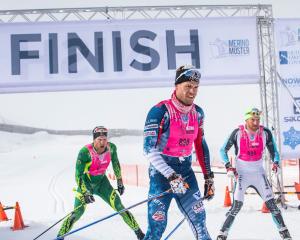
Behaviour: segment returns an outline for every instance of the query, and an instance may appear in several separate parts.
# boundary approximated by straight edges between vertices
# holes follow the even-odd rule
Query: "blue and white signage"
[[[283,81],[279,85],[279,113],[280,119],[281,141],[281,154],[283,159],[300,158],[300,109],[296,106],[300,106],[300,19],[276,19],[275,24],[275,37],[277,60],[277,70]]]
[[[202,77],[202,84],[228,84],[259,83],[259,77],[256,22],[255,17],[237,18],[225,17],[221,18],[189,19],[124,20],[116,20],[69,22],[21,23],[0,23],[0,92],[52,91],[148,87],[172,86],[174,82],[175,69],[179,66],[185,64],[191,64],[201,71]]]

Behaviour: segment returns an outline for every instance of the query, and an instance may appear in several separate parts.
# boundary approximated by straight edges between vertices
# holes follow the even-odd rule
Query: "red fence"
[[[124,184],[135,186],[149,186],[148,165],[144,164],[121,164],[122,173],[122,177]],[[285,176],[284,183],[289,185],[294,183],[298,181],[298,177],[300,183],[300,167],[299,165],[299,170],[295,168],[293,172],[289,171],[289,174]],[[300,160],[296,159],[292,159],[294,160],[283,160],[282,164],[284,168],[285,167],[293,167],[298,166]],[[199,171],[201,170],[199,165],[198,162],[193,162],[192,165],[196,171],[199,167]],[[112,180],[116,179],[113,173],[107,173],[108,177]],[[212,164],[214,168],[218,168],[223,169],[223,165],[216,164]],[[282,169],[285,170],[285,168]]]
[[[147,165],[127,164],[121,164],[122,174],[122,178],[125,185],[142,186],[148,186],[149,184],[148,170],[148,166]],[[114,174],[110,173],[108,173],[108,177],[113,180],[115,180],[115,178]]]

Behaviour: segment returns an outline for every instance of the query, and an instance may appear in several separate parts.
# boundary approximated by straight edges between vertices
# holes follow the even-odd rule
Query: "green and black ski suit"
[[[90,152],[86,144],[80,151],[77,158],[76,167],[76,180],[78,187],[76,192],[74,208],[73,212],[70,216],[66,218],[61,227],[59,231],[58,236],[62,236],[70,231],[73,225],[83,214],[85,210],[86,205],[83,194],[87,192],[87,191],[92,194],[98,195],[116,211],[119,211],[125,208],[124,207],[119,196],[116,191],[112,186],[109,181],[105,173],[98,175],[93,175],[89,173],[90,168],[92,163],[92,158]],[[108,146],[105,152],[99,155],[99,157],[104,154],[110,153],[110,157],[115,175],[117,179],[121,179],[121,170],[117,154],[117,149],[115,144],[108,142]],[[134,231],[138,230],[139,226],[133,216],[129,211],[124,211],[121,215],[125,223]],[[92,147],[92,149],[95,154],[95,150]]]

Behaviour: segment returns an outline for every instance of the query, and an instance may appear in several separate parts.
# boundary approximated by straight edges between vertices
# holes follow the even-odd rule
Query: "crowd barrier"
[[[126,185],[137,186],[141,186],[145,187],[149,186],[148,164],[121,164],[122,175],[123,183]],[[113,180],[117,180],[112,170],[110,170],[107,174],[109,179]],[[195,170],[200,169],[199,163],[193,161],[192,166]],[[213,166],[216,167],[221,167],[219,165]]]
[[[149,186],[148,165],[146,164],[121,164],[123,182],[127,185],[137,186],[141,186],[145,187]],[[298,165],[299,164],[299,160],[297,159],[293,159],[295,160],[283,160],[282,165],[284,167],[292,166],[294,167]],[[220,163],[217,163],[213,162],[212,165],[215,170],[218,169],[223,172],[223,170],[225,174],[224,166]],[[193,169],[197,172],[198,169],[201,173],[201,169],[198,163],[199,162],[193,162],[192,165]],[[110,180],[116,180],[116,178],[114,175],[112,170],[110,170],[107,174]],[[293,182],[297,181],[299,179],[293,179],[292,183]],[[292,181],[288,181],[285,178],[286,182],[290,183]]]
[[[290,166],[297,166],[298,165],[300,160],[298,159],[287,159],[289,160],[284,160],[282,161],[282,165],[283,167]]]
[[[142,186],[144,187],[149,185],[148,169],[148,165],[134,164],[121,164],[122,174],[122,178],[123,182],[125,185],[138,186]],[[116,180],[116,179],[115,175],[111,172],[108,172],[108,178],[112,180]]]

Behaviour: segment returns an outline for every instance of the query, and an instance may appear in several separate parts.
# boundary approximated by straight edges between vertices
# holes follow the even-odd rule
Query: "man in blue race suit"
[[[190,225],[196,239],[207,240],[211,240],[206,227],[206,215],[202,200],[205,199],[209,200],[213,198],[214,192],[213,172],[211,170],[209,152],[207,144],[204,137],[203,125],[204,119],[204,113],[202,109],[193,102],[197,94],[201,74],[192,66],[181,66],[176,70],[175,85],[175,89],[170,99],[162,101],[150,109],[145,123],[144,132],[144,153],[146,157],[150,162],[149,173],[150,182],[149,197],[166,191],[171,188],[172,192],[160,198],[153,200],[148,203],[148,229],[144,240],[156,240],[161,239],[167,224],[167,214],[172,199],[175,198],[178,207],[183,214]],[[205,180],[204,197],[202,198],[195,175],[191,167],[193,144],[195,149],[196,155],[203,172]]]

